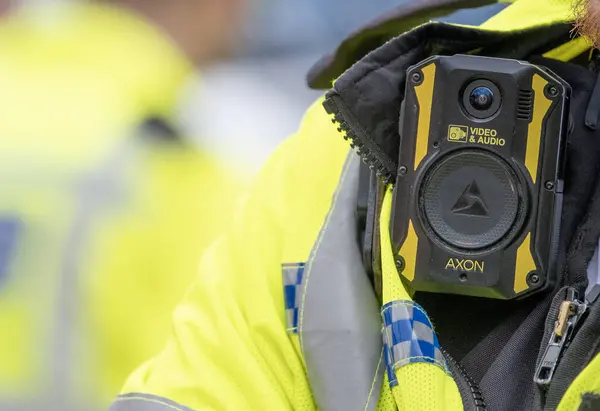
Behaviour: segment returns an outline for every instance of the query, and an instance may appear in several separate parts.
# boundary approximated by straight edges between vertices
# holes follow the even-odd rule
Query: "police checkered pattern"
[[[441,351],[440,346],[432,325],[424,309],[419,305],[411,301],[394,301],[382,306],[384,354],[390,385],[394,386],[398,384],[394,371],[398,368],[411,363],[422,362],[431,363],[437,365],[449,374],[449,370],[445,359]]]
[[[291,264],[283,264],[282,269],[286,317],[288,333],[297,333],[298,323],[298,313],[301,291],[301,286],[304,270],[305,263],[295,263]]]

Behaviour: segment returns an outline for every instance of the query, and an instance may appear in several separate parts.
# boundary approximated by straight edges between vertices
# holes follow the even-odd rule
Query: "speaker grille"
[[[532,117],[533,103],[533,90],[520,90],[519,93],[517,111],[517,119],[524,121],[531,121]]]
[[[521,214],[523,205],[517,177],[508,164],[495,154],[477,150],[460,150],[441,159],[429,170],[420,188],[420,199],[423,221],[446,243],[455,248],[466,250],[479,250],[489,248],[498,242],[509,241],[515,234],[514,228]]]

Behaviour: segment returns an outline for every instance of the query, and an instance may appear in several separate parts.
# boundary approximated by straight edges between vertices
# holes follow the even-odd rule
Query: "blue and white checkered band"
[[[424,309],[419,305],[411,301],[400,300],[388,303],[382,307],[384,353],[390,386],[394,386],[398,384],[395,372],[398,368],[411,363],[425,362],[437,365],[450,375],[446,361],[441,351],[440,346],[432,325]]]
[[[301,292],[301,285],[304,272],[305,263],[296,263],[292,264],[283,264],[282,269],[286,317],[287,325],[287,329],[289,333],[297,333],[298,323],[298,315]]]

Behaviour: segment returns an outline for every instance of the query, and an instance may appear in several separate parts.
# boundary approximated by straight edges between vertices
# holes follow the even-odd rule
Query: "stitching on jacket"
[[[379,371],[380,366],[381,366],[383,354],[383,347],[382,349],[376,369],[374,377],[368,397],[363,411],[367,411],[370,402],[372,397],[374,388],[376,383],[378,379]]]
[[[419,306],[413,302],[409,302],[395,301],[388,306],[382,311],[382,315],[391,308],[399,306],[404,306],[411,307],[418,310],[419,311],[431,322],[430,318],[429,317],[425,311]]]
[[[425,359],[430,360],[435,364],[442,368],[446,374],[448,374],[446,371],[446,365],[432,357],[428,356],[412,356],[410,357],[404,358],[395,362],[392,366],[394,369],[394,371],[397,371],[396,368],[405,365],[411,364],[413,362],[410,360],[420,360]],[[426,363],[428,362],[423,362]]]

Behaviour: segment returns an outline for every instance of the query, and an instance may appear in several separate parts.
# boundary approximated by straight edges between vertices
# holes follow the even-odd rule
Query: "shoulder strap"
[[[376,174],[367,164],[361,162],[358,189],[357,212],[358,231],[363,262],[364,267],[380,303],[382,300],[382,273],[380,255],[380,243],[378,234],[381,207],[385,188]]]

